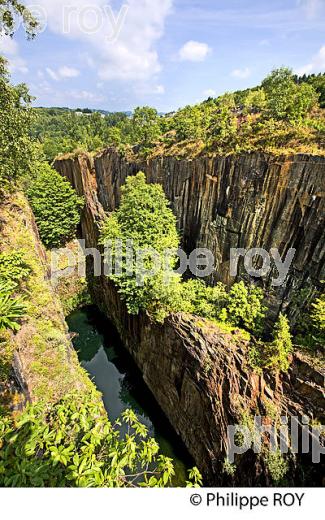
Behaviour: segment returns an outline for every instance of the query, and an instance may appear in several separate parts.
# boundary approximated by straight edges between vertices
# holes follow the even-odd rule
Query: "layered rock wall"
[[[222,467],[226,453],[227,425],[242,423],[249,414],[268,415],[271,407],[277,414],[296,415],[307,414],[311,417],[324,417],[324,396],[323,389],[324,375],[301,356],[296,356],[290,373],[283,378],[254,373],[247,363],[249,345],[238,336],[227,334],[207,321],[183,314],[172,315],[162,324],[153,323],[145,314],[130,316],[113,283],[104,276],[93,277],[91,259],[88,264],[90,285],[95,302],[114,323],[126,348],[132,355],[143,375],[144,380],[173,427],[178,432],[208,483],[213,485],[225,483]],[[103,198],[106,188],[96,189],[96,173],[91,160],[85,156],[56,161],[55,167],[72,182],[79,194],[84,195],[86,202],[82,217],[81,232],[88,248],[98,247],[99,226],[104,213],[98,198]],[[242,485],[269,484],[268,472],[261,461],[250,452],[240,460],[234,481]],[[119,187],[106,193],[106,208],[111,209],[118,203]],[[295,477],[292,471],[293,482]]]
[[[291,317],[295,316],[297,309],[293,302],[298,302],[301,307],[321,288],[320,282],[325,279],[325,242],[324,238],[325,210],[325,157],[302,155],[278,157],[261,153],[253,153],[236,156],[182,160],[172,157],[159,157],[143,163],[130,162],[113,149],[108,149],[95,157],[94,164],[98,189],[98,198],[105,211],[112,211],[120,202],[120,187],[125,183],[126,177],[142,170],[146,173],[147,181],[161,183],[176,216],[185,249],[189,252],[198,247],[211,249],[215,259],[215,271],[209,281],[213,283],[218,280],[230,284],[235,280],[230,274],[230,248],[263,248],[270,252],[271,248],[277,248],[283,260],[291,247],[296,250],[290,270],[284,284],[279,287],[271,287],[271,280],[278,277],[275,266],[263,280],[263,285],[275,314],[291,303]],[[238,276],[242,278],[248,277],[241,257],[238,267]]]

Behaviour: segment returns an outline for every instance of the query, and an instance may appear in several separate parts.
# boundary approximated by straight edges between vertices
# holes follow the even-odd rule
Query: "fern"
[[[25,307],[22,297],[13,297],[12,293],[13,289],[13,284],[10,282],[0,280],[0,331],[4,329],[10,329],[14,331],[19,330],[19,321],[24,315],[25,311]]]

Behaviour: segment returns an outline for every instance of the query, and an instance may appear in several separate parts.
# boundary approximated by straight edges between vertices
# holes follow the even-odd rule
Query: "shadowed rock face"
[[[215,257],[216,271],[208,280],[212,283],[218,280],[230,285],[234,280],[230,275],[230,248],[264,248],[269,252],[271,248],[277,248],[283,260],[291,247],[296,250],[287,279],[281,287],[270,287],[271,279],[278,276],[274,264],[268,276],[262,280],[275,314],[299,296],[300,289],[304,288],[304,295],[299,297],[300,305],[304,305],[320,287],[320,281],[325,279],[325,242],[324,238],[325,210],[325,158],[303,155],[288,157],[277,157],[260,153],[255,153],[236,156],[179,160],[173,157],[156,158],[145,163],[130,163],[113,149],[108,149],[95,158],[94,164],[98,189],[98,197],[105,211],[112,211],[120,202],[120,189],[127,177],[143,169],[149,182],[161,183],[177,217],[178,226],[182,233],[184,247],[189,252],[198,247],[211,249]],[[248,278],[241,258],[238,265],[238,277]],[[295,317],[297,310],[295,306],[290,307],[291,318]]]
[[[221,471],[226,454],[227,426],[242,423],[244,414],[268,416],[271,408],[278,414],[299,416],[303,415],[324,420],[324,374],[301,355],[295,355],[290,373],[280,376],[257,374],[247,364],[249,344],[236,335],[226,334],[208,321],[184,314],[179,314],[168,317],[163,324],[154,323],[144,314],[130,316],[113,283],[104,276],[92,278],[91,259],[88,260],[88,277],[94,300],[115,325],[125,346],[132,355],[143,375],[144,380],[172,425],[180,435],[208,484],[270,485],[270,478],[262,457],[258,457],[251,451],[236,460],[238,468],[233,481]],[[96,173],[92,162],[86,155],[55,162],[56,169],[68,178],[79,194],[86,198],[81,221],[81,234],[89,248],[98,246],[99,226],[104,214],[99,197],[107,209],[113,209],[119,200],[120,177],[116,180],[114,176],[121,166],[110,165],[112,175],[100,175],[96,162]],[[321,465],[314,469],[312,481],[320,482]],[[291,468],[290,477],[296,484],[300,482],[294,468]],[[96,176],[101,179],[102,185],[96,189]],[[113,154],[109,160],[122,160]],[[139,168],[135,166],[132,174]]]

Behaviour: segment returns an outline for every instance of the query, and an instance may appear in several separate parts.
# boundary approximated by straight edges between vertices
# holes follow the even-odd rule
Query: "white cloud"
[[[56,81],[59,81],[59,77],[56,72],[52,69],[48,67],[45,68],[47,69],[45,69],[47,73],[51,78],[52,79]]]
[[[324,0],[298,0],[298,4],[302,5],[306,13],[308,18],[314,18],[318,15],[319,11],[323,8],[324,4]]]
[[[107,0],[93,0],[90,4],[89,0],[70,0],[68,8],[72,14],[63,16],[67,11],[67,0],[38,0],[38,4],[45,8],[48,16],[49,29],[72,40],[85,43],[89,57],[88,63],[96,62],[99,80],[144,81],[153,78],[160,72],[161,68],[155,43],[163,36],[165,20],[171,10],[173,0],[127,0],[127,10],[114,13],[114,23],[107,13],[104,8],[108,9],[111,3]],[[86,26],[94,28],[97,12],[97,30],[91,32],[84,30]],[[115,22],[117,37],[113,42],[110,38]],[[29,0],[31,4],[34,0]]]
[[[72,67],[65,66],[61,66],[58,70],[53,70],[52,68],[48,67],[45,69],[48,75],[55,81],[60,81],[61,79],[72,78],[79,76],[80,72],[79,70]]]
[[[25,60],[20,57],[19,52],[19,47],[16,41],[4,34],[0,34],[0,52],[6,57],[8,61],[9,69],[12,72],[18,72],[24,74],[28,73],[28,68]]]
[[[22,74],[27,74],[29,71],[25,60],[19,56],[16,56],[9,58],[9,68],[11,72],[18,72]]]
[[[208,55],[211,51],[210,47],[205,43],[190,40],[182,46],[182,47],[179,51],[179,58],[183,61],[187,61],[200,62],[205,60]]]
[[[18,45],[16,41],[14,40],[9,36],[0,33],[0,52],[6,55],[14,55],[18,54]]]
[[[239,79],[244,79],[248,78],[251,74],[251,70],[247,67],[246,67],[242,69],[235,69],[231,72],[231,76],[232,76]]]
[[[100,102],[104,100],[104,96],[85,90],[72,90],[67,92],[67,95],[76,100],[86,101],[95,102]]]
[[[318,53],[312,58],[311,62],[300,68],[295,71],[300,75],[314,73],[325,72],[325,45],[323,45],[320,49]]]
[[[265,47],[270,45],[270,41],[266,39],[264,39],[260,41],[259,44],[260,46],[264,46]]]
[[[138,84],[136,85],[135,90],[136,94],[141,95],[139,96],[146,95],[161,95],[165,93],[165,89],[164,85],[160,84],[150,84],[146,83]]]
[[[215,97],[216,95],[216,91],[213,89],[207,89],[203,91],[203,95],[206,97]]]
[[[79,76],[80,75],[80,71],[77,69],[72,67],[64,66],[60,68],[59,67],[58,73],[61,78],[74,78]]]

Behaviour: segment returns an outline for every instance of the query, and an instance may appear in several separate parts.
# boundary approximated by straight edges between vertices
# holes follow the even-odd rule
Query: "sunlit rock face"
[[[245,416],[268,416],[270,407],[277,416],[307,416],[323,423],[325,418],[324,401],[324,373],[301,354],[295,354],[288,374],[274,376],[267,373],[256,373],[249,367],[248,356],[249,343],[236,334],[227,334],[206,320],[183,314],[170,315],[163,324],[153,323],[146,314],[130,316],[113,283],[105,276],[93,277],[92,260],[88,257],[88,279],[94,301],[114,323],[126,348],[131,354],[142,372],[144,380],[173,427],[183,440],[209,485],[269,485],[271,481],[263,457],[257,456],[251,451],[236,459],[237,469],[234,477],[227,476],[222,470],[227,451],[227,426],[242,423]],[[292,279],[300,281],[310,278],[312,287],[321,275],[321,211],[323,200],[318,187],[324,162],[320,159],[299,156],[299,162],[276,159],[260,155],[249,155],[235,159],[200,159],[191,162],[177,161],[172,158],[157,159],[145,165],[129,164],[115,152],[108,150],[93,161],[86,155],[64,159],[55,163],[55,168],[68,178],[79,194],[85,197],[85,205],[81,220],[81,234],[89,248],[98,247],[99,228],[105,212],[114,209],[119,202],[121,186],[127,176],[141,169],[145,171],[149,180],[162,183],[177,215],[187,248],[200,245],[213,246],[215,251],[219,251],[222,277],[227,278],[226,245],[231,236],[236,236],[236,245],[251,244],[254,228],[266,247],[277,244],[287,248],[295,244],[299,250],[295,265],[299,276],[293,272]],[[320,484],[323,465],[315,465],[311,481]],[[290,472],[291,485],[300,483],[297,468],[291,467]],[[263,176],[250,173],[254,165],[256,171],[263,168]],[[295,236],[301,227],[299,244]],[[303,255],[311,265],[302,264]]]
[[[160,157],[143,163],[129,162],[113,149],[107,149],[95,158],[94,163],[99,199],[105,211],[111,211],[119,204],[121,187],[127,177],[143,169],[149,182],[157,182],[162,185],[176,215],[184,246],[188,252],[198,247],[208,248],[214,254],[216,269],[208,281],[212,283],[219,280],[230,285],[235,280],[230,274],[230,248],[263,248],[270,252],[271,248],[277,248],[283,261],[291,248],[296,250],[288,275],[280,287],[271,286],[271,282],[279,276],[274,263],[269,273],[263,280],[258,280],[267,292],[268,300],[272,303],[274,314],[281,309],[286,309],[288,304],[294,302],[289,310],[292,319],[297,313],[297,306],[304,306],[320,286],[320,282],[325,279],[325,233],[325,157],[303,155],[278,157],[261,153],[253,153],[235,156],[181,160],[174,157]],[[238,277],[247,278],[242,257],[238,265]]]

